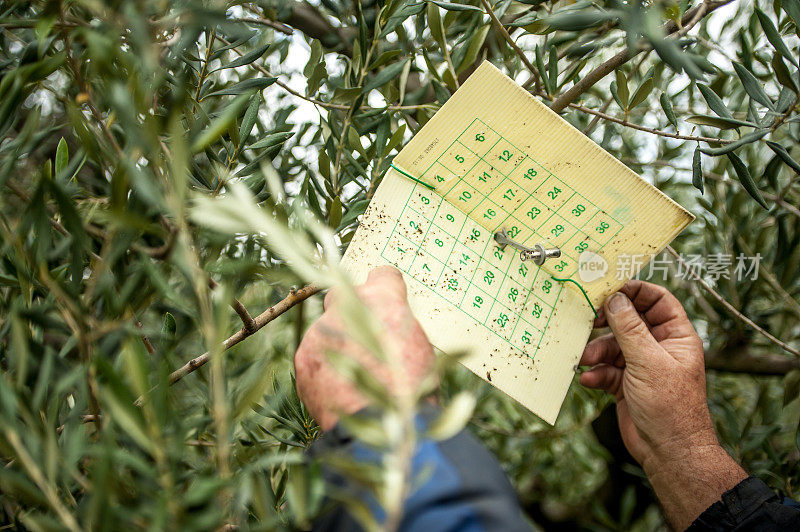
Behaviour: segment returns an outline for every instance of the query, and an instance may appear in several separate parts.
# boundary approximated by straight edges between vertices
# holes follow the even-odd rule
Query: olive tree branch
[[[524,53],[514,41],[502,23],[498,18],[491,7],[486,0],[481,0],[484,9],[491,19],[493,24],[507,42],[517,54],[523,63],[528,69],[531,72],[534,83],[534,92],[538,93],[542,92],[542,86],[540,77],[538,71],[532,63],[527,58]]]
[[[669,244],[665,249],[683,266],[684,266],[692,279],[699,284],[713,297],[736,317],[769,340],[771,342],[788,352],[800,357],[800,350],[796,349],[771,334],[737,309],[696,273],[688,267],[683,259]]]
[[[652,49],[648,44],[632,51],[629,47],[623,50],[597,67],[553,101],[550,107],[553,111],[559,113],[603,78],[621,66],[640,53]],[[732,1],[733,0],[706,0],[700,5],[685,12],[679,24],[672,20],[664,27],[668,35],[675,34],[677,39],[683,36],[703,18],[716,9]]]
[[[299,303],[318,293],[322,289],[312,284],[291,292],[282,300],[269,308],[254,318],[255,328],[251,333],[244,329],[238,331],[222,342],[222,349],[227,350],[244,340],[293,307]],[[188,363],[172,372],[169,376],[169,383],[173,384],[195,370],[208,362],[211,356],[208,351],[188,361]]]
[[[251,334],[257,330],[255,321],[249,313],[245,306],[236,298],[232,298],[231,306],[240,318],[243,323],[244,330]],[[214,290],[219,286],[218,283],[211,278],[209,278],[208,283],[210,289]]]

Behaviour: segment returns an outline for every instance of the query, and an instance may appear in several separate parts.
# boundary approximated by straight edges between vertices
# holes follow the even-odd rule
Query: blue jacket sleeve
[[[404,511],[399,530],[403,532],[480,531],[528,531],[532,529],[522,515],[514,490],[494,457],[468,431],[462,431],[446,441],[421,440],[417,446],[412,465],[413,479],[422,479],[405,502]],[[376,462],[381,458],[378,453],[348,436],[341,428],[337,427],[312,445],[311,454],[342,453],[360,462]],[[349,497],[354,497],[366,503],[375,519],[381,523],[386,516],[371,493],[329,469],[324,469],[326,480]],[[314,524],[314,530],[321,531],[362,530],[344,506],[331,504]],[[418,427],[423,428],[437,413],[435,408],[425,407],[417,418]]]

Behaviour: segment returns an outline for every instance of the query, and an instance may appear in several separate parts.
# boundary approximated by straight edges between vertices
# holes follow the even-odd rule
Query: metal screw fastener
[[[541,266],[547,259],[554,258],[559,258],[561,255],[561,250],[558,248],[546,249],[540,244],[536,244],[533,249],[520,252],[520,257],[522,261],[531,260],[537,265]]]
[[[557,248],[547,249],[541,244],[537,244],[533,248],[529,248],[515,241],[509,237],[504,227],[500,232],[494,233],[494,239],[502,250],[507,244],[520,251],[520,257],[522,261],[530,260],[540,267],[548,258],[557,258],[561,256],[561,250]]]

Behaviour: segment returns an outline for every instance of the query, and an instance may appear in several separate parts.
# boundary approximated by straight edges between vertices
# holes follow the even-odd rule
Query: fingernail
[[[618,292],[613,294],[609,300],[607,306],[609,311],[613,314],[623,311],[627,307],[629,300],[624,294]]]

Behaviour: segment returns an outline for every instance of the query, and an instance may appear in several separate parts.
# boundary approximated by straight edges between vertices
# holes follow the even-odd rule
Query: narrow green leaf
[[[305,77],[310,77],[314,70],[320,62],[322,58],[323,53],[323,49],[321,44],[319,40],[313,39],[311,42],[311,50],[309,60],[304,68],[303,73]]]
[[[678,127],[677,119],[670,101],[666,93],[662,92],[660,96],[660,103],[663,110],[668,120],[673,126],[677,131]]]
[[[722,147],[716,148],[701,148],[701,151],[706,154],[712,156],[719,156],[733,151],[743,146],[754,142],[762,138],[768,134],[770,130],[764,129],[745,135],[735,142],[723,145]]]
[[[446,10],[451,11],[472,11],[483,12],[483,10],[479,7],[467,4],[459,4],[447,2],[436,0],[431,0],[431,4],[432,3]]]
[[[711,88],[704,84],[697,83],[697,86],[709,106],[709,108],[722,118],[733,118],[733,115],[721,99]]]
[[[475,31],[469,43],[463,58],[456,70],[456,74],[460,74],[466,70],[475,63],[482,48],[488,33],[491,27],[491,24],[485,24]]]
[[[800,176],[800,163],[794,160],[786,149],[781,144],[771,141],[766,141],[766,143],[786,165],[793,169]]]
[[[768,209],[768,205],[761,194],[748,169],[741,159],[735,154],[731,152],[726,154],[739,180],[745,189],[763,208]]]
[[[69,160],[68,147],[66,142],[64,138],[62,137],[59,142],[57,147],[55,159],[55,175],[60,174],[67,166]]]
[[[753,127],[757,129],[758,125],[751,122],[730,118],[717,117],[705,115],[692,115],[686,119],[687,121],[695,124],[715,127],[721,129],[732,129],[740,127]]]
[[[444,54],[446,45],[444,34],[444,29],[439,10],[436,4],[432,3],[428,3],[426,16],[427,14],[428,27],[432,35]]]
[[[545,89],[549,90],[550,85],[548,81],[548,76],[547,71],[545,67],[541,49],[539,45],[536,45],[535,50],[535,59],[537,68],[539,71]]]
[[[780,55],[776,53],[774,53],[771,62],[772,67],[777,79],[783,86],[788,88],[798,94],[798,86],[796,81],[784,63]]]
[[[167,337],[174,337],[177,329],[175,317],[171,313],[167,312],[164,314],[164,318],[161,331],[162,336]]]
[[[652,77],[649,77],[638,87],[631,100],[629,107],[632,110],[645,101],[652,91],[654,87],[654,81]]]
[[[618,102],[623,109],[627,111],[630,98],[630,94],[626,78],[623,72],[619,70],[615,70],[616,88],[617,90]]]
[[[197,138],[191,145],[191,153],[198,153],[215,141],[227,130],[230,125],[234,123],[244,107],[247,105],[249,98],[248,94],[242,94],[233,100],[231,104],[221,112]]]
[[[567,12],[560,12],[542,20],[546,25],[555,30],[572,31],[578,31],[598,25],[608,20],[616,18],[619,14],[612,10],[604,11],[575,10]]]
[[[693,186],[699,190],[701,194],[704,194],[704,183],[702,171],[701,160],[701,152],[699,146],[695,150],[693,155],[692,170],[692,182]]]
[[[557,90],[558,68],[558,53],[555,45],[551,45],[549,50],[548,67],[548,73],[549,91],[551,94],[555,94]]]
[[[268,148],[282,143],[290,138],[295,134],[292,132],[286,132],[284,133],[277,133],[268,135],[260,140],[247,147],[249,149],[258,150],[256,149]]]
[[[405,59],[405,60],[391,64],[382,70],[371,79],[364,87],[364,93],[365,93],[382,86],[388,83],[399,75],[405,67],[405,64],[411,59]]]
[[[795,24],[795,31],[799,38],[800,36],[800,2],[792,0],[784,0],[781,4],[782,9],[786,12]]]
[[[737,62],[733,62],[733,66],[735,71],[747,93],[753,100],[758,102],[772,110],[775,106],[764,90],[762,85],[748,69],[742,64]]]
[[[460,392],[451,400],[450,404],[446,406],[439,416],[428,428],[427,435],[434,440],[443,440],[448,439],[454,436],[466,425],[473,413],[476,402],[475,397],[466,392]]]
[[[203,97],[204,98],[228,95],[238,95],[255,90],[259,91],[273,84],[278,79],[275,77],[262,77],[245,80],[220,90],[215,91]]]
[[[764,12],[757,8],[755,8],[755,12],[767,38],[774,48],[779,53],[788,60],[795,65],[798,65],[797,59],[787,46],[773,22]],[[793,0],[787,0],[791,2]]]
[[[260,102],[260,97],[258,93],[255,93],[251,99],[248,107],[242,120],[239,131],[239,141],[240,147],[244,145],[254,126],[257,119]]]
[[[336,196],[333,200],[331,206],[329,210],[329,225],[332,229],[338,227],[341,221],[342,217],[343,208],[342,203],[340,196]]]
[[[239,57],[233,61],[220,67],[215,70],[220,70],[234,68],[250,64],[262,56],[270,46],[270,44],[266,44]]]

